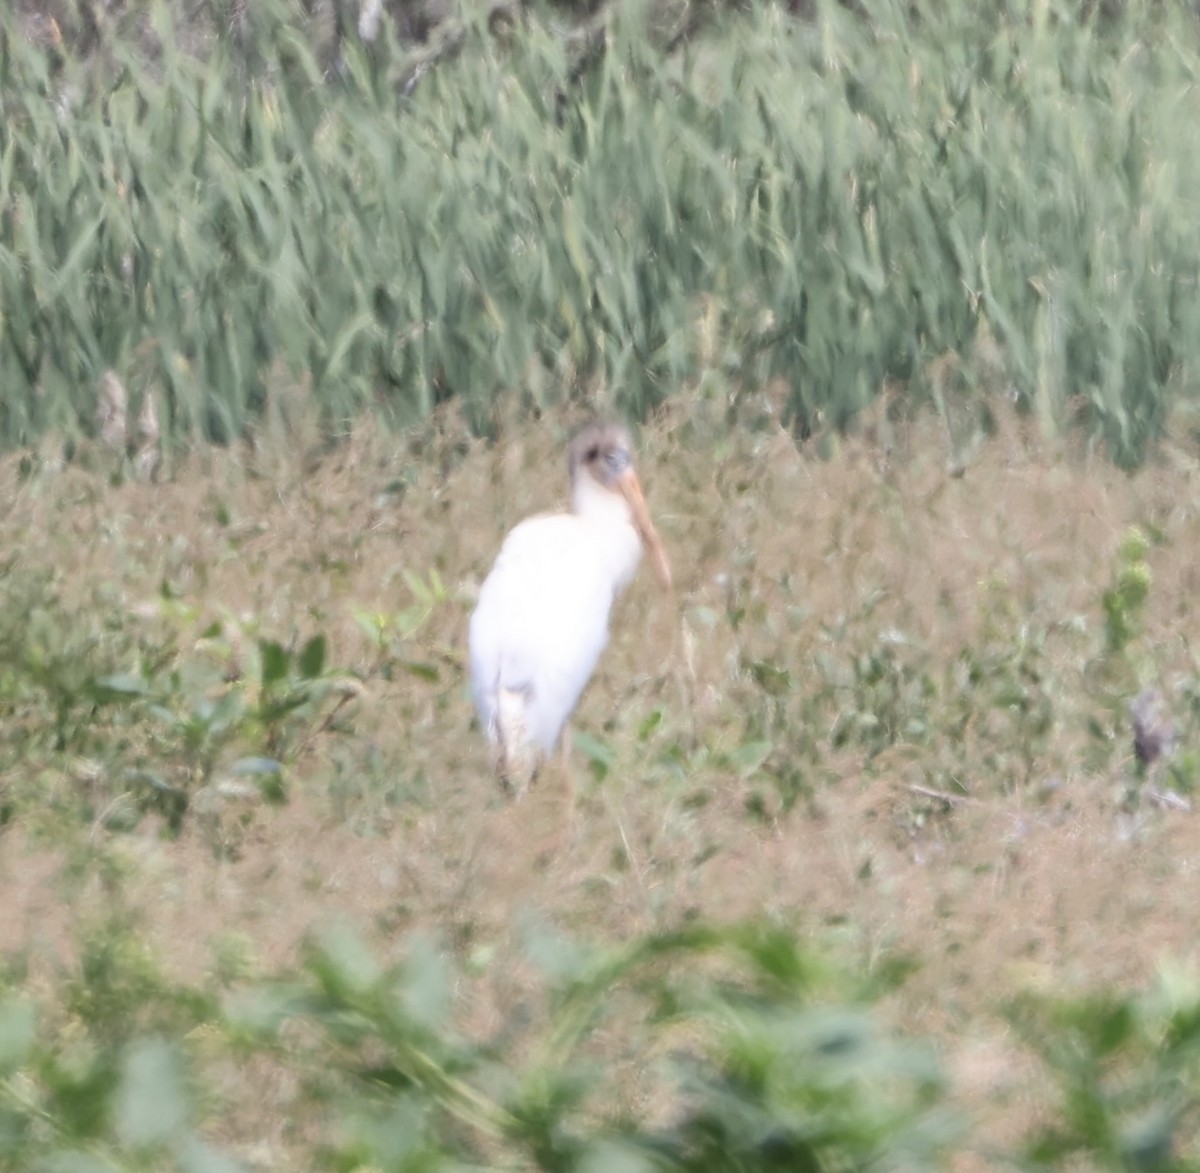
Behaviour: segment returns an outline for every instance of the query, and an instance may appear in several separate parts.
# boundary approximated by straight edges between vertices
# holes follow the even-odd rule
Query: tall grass
[[[843,423],[893,381],[936,403],[980,389],[1013,397],[1055,428],[1081,413],[1121,461],[1136,461],[1177,397],[1192,392],[1200,331],[1200,150],[1191,131],[1200,58],[1193,18],[1175,5],[1090,17],[1068,2],[961,3],[873,4],[855,13],[828,4],[803,23],[770,6],[731,16],[670,56],[655,46],[639,6],[622,5],[610,25],[607,51],[583,71],[552,23],[534,16],[504,40],[468,22],[460,51],[414,73],[414,57],[396,43],[346,47],[338,68],[326,69],[287,5],[253,5],[255,68],[246,69],[245,45],[216,39],[202,61],[176,51],[166,14],[156,16],[158,50],[114,38],[87,64],[35,47],[4,25],[0,70],[0,380],[0,441],[9,446],[91,422],[94,380],[109,367],[161,401],[174,438],[233,438],[261,414],[273,388],[304,377],[333,427],[370,408],[401,424],[458,395],[481,424],[495,395],[518,392],[538,405],[598,385],[610,406],[638,415],[700,377],[727,394],[778,376],[798,430]],[[932,360],[958,354],[955,380],[930,378]]]

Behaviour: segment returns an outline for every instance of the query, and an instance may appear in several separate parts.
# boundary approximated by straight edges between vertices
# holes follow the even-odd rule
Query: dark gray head
[[[629,432],[621,425],[610,423],[594,423],[581,430],[573,439],[569,447],[568,464],[572,486],[576,484],[579,476],[584,472],[606,488],[618,491],[620,478],[633,468],[633,447]]]

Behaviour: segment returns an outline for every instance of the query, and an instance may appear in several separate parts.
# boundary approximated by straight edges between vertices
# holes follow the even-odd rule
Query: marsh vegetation
[[[1194,17],[1180,8],[960,5],[716,12],[683,39],[624,6],[581,42],[532,10],[511,26],[466,14],[447,53],[394,39],[324,51],[294,11],[257,5],[241,40],[104,35],[83,55],[4,29],[0,137],[0,440],[0,1168],[91,1169],[1183,1169],[1195,1167],[1199,985],[1193,963],[1200,668],[1191,634],[1200,457],[1193,400],[1198,235]],[[502,535],[517,519],[565,500],[565,438],[595,410],[635,418],[646,490],[677,576],[673,595],[635,583],[578,714],[574,761],[514,804],[494,784],[464,686],[465,620]]]

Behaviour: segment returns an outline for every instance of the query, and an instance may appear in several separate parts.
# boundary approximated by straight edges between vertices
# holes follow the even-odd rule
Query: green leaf
[[[414,934],[409,940],[403,971],[402,1001],[407,1015],[424,1029],[435,1030],[443,1024],[450,1006],[451,975],[446,959],[433,940],[422,934]]]
[[[258,788],[264,800],[270,804],[278,806],[286,804],[288,798],[284,774],[280,772],[260,776],[258,780]]]
[[[582,978],[588,971],[594,957],[593,951],[584,947],[564,934],[532,915],[523,915],[517,925],[522,951],[537,970],[554,982],[567,982]]]
[[[765,661],[751,661],[746,665],[753,679],[768,695],[777,696],[787,695],[791,690],[791,678],[787,669],[777,664]]]
[[[306,988],[298,984],[277,983],[235,992],[225,1006],[226,1021],[233,1030],[256,1036],[273,1036],[287,1020],[308,1010],[310,1001]]]
[[[313,679],[320,676],[324,670],[327,648],[325,635],[321,633],[311,638],[304,646],[299,655],[297,665],[300,676],[304,679]]]
[[[731,766],[742,778],[748,778],[754,775],[770,755],[773,749],[773,742],[766,740],[758,740],[743,744],[729,755],[729,762]]]
[[[730,935],[758,971],[759,978],[768,980],[780,988],[799,995],[812,988],[825,971],[824,963],[820,958],[806,950],[790,931],[775,926],[751,924],[735,928]]]
[[[283,768],[282,763],[275,759],[258,756],[248,756],[240,759],[233,763],[229,770],[232,775],[241,776],[262,776],[282,773]]]
[[[586,758],[594,774],[601,779],[611,770],[616,761],[616,753],[610,746],[580,730],[573,730],[571,736],[572,746]]]
[[[114,1173],[114,1165],[84,1152],[59,1150],[35,1165],[37,1173]]]
[[[307,703],[310,698],[307,690],[298,690],[286,694],[279,700],[262,704],[254,711],[254,718],[264,726],[270,726],[281,721],[287,716]]]
[[[561,237],[572,266],[580,282],[586,286],[590,284],[590,266],[582,238],[583,230],[574,199],[569,198],[562,203]]]
[[[144,678],[130,673],[121,673],[93,679],[88,690],[96,701],[102,703],[142,697],[151,695],[150,686]]]
[[[401,661],[400,665],[408,674],[431,683],[437,682],[439,678],[439,672],[437,666],[428,662],[410,661]]]
[[[288,651],[275,641],[261,640],[259,644],[261,659],[261,684],[264,689],[269,689],[276,684],[287,679],[289,671],[290,657]]]
[[[0,1075],[10,1074],[25,1063],[36,1037],[36,1019],[32,1005],[22,999],[11,997],[0,1003]]]
[[[415,598],[426,607],[432,606],[435,601],[434,591],[432,585],[427,585],[418,574],[405,570],[404,575],[405,581]]]
[[[370,333],[376,327],[373,317],[367,313],[360,313],[342,328],[338,333],[331,348],[324,373],[325,378],[332,380],[343,375],[342,369],[354,344],[361,335]]]
[[[344,995],[364,993],[377,983],[381,975],[380,967],[372,954],[353,930],[343,923],[337,923],[320,931],[316,938],[310,961],[310,967],[328,992]]]
[[[243,1173],[243,1166],[206,1145],[203,1141],[190,1136],[181,1147],[178,1158],[178,1167],[181,1173]]]
[[[0,1106],[0,1162],[9,1161],[17,1155],[28,1151],[31,1120],[18,1108]],[[11,1164],[4,1167],[13,1167]]]
[[[57,298],[70,289],[79,281],[86,259],[95,264],[95,256],[89,256],[96,237],[105,219],[104,213],[100,213],[91,220],[79,234],[63,262],[58,268],[54,278],[52,296]]]
[[[244,699],[243,694],[234,688],[222,695],[209,712],[208,723],[210,733],[216,734],[223,733],[238,722],[242,718],[244,711]]]
[[[662,1167],[650,1154],[641,1152],[629,1145],[616,1140],[601,1139],[590,1144],[579,1163],[575,1167],[579,1173],[652,1173]]]
[[[127,1052],[123,1065],[115,1103],[115,1125],[123,1141],[135,1149],[160,1146],[177,1137],[185,1125],[188,1113],[186,1090],[181,1060],[175,1048],[160,1038],[134,1043]]]
[[[353,606],[352,611],[353,619],[370,641],[375,644],[381,644],[388,625],[388,619],[386,615],[376,612],[370,612]]]

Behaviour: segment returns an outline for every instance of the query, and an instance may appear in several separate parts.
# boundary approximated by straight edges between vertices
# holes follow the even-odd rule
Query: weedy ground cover
[[[22,1168],[35,1154],[88,1153],[105,1168],[405,1168],[418,1158],[561,1168],[766,1167],[772,1159],[913,1167],[1122,1167],[1183,1168],[1193,1156],[1195,977],[1191,875],[1200,832],[1192,809],[1200,679],[1190,634],[1198,450],[1184,432],[1132,476],[1011,416],[964,467],[935,414],[894,428],[890,453],[871,437],[801,447],[769,420],[767,395],[731,430],[722,406],[663,413],[640,437],[649,495],[679,575],[673,596],[639,581],[619,610],[613,644],[581,708],[571,780],[553,771],[518,805],[494,786],[465,691],[462,640],[473,594],[511,521],[564,499],[563,442],[577,417],[559,413],[478,441],[455,413],[391,440],[366,427],[340,448],[201,453],[164,484],[113,483],[105,470],[4,464],[3,868],[5,1161]],[[1134,762],[1128,700],[1155,685],[1179,727],[1179,750],[1143,778]]]
[[[1190,636],[1197,473],[1195,27],[1180,8],[961,5],[731,14],[668,53],[638,11],[614,9],[606,52],[581,64],[538,18],[509,36],[466,21],[458,51],[418,71],[411,50],[389,43],[330,62],[286,7],[248,6],[249,38],[188,47],[149,26],[78,61],[4,30],[0,50],[0,443],[0,759],[0,1164],[16,1169],[543,1168],[1187,1168],[1196,1166],[1195,800],[1200,674]],[[527,801],[510,805],[491,782],[466,698],[461,641],[474,592],[512,522],[563,498],[561,452],[583,404],[651,418],[640,437],[651,498],[679,577],[670,596],[639,584],[621,607],[614,643],[580,710],[572,778],[551,771]],[[1174,725],[1158,761],[1135,760],[1131,700]]]

